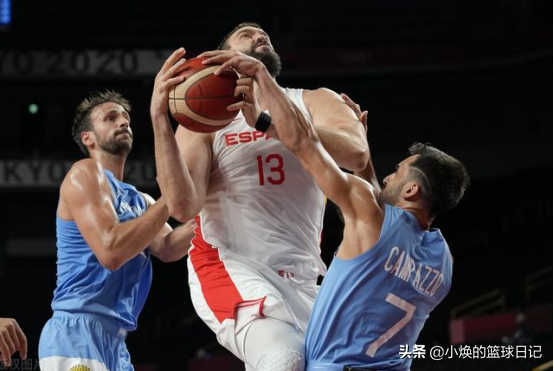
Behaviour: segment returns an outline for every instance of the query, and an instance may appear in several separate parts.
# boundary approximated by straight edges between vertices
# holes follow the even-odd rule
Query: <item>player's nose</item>
[[[269,38],[265,35],[260,33],[256,33],[254,38],[256,43],[262,43],[269,44]]]
[[[122,128],[128,128],[130,125],[130,120],[123,116],[121,116],[119,123],[119,127]]]

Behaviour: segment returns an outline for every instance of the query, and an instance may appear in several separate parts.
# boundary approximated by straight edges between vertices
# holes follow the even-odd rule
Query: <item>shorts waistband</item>
[[[65,318],[69,317],[85,319],[100,323],[103,329],[109,333],[121,339],[125,339],[127,335],[128,331],[126,330],[113,320],[104,316],[92,313],[85,313],[81,312],[75,313],[63,311],[55,311],[52,318]]]

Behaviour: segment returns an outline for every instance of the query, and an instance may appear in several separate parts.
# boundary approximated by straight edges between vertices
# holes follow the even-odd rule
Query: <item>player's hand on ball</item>
[[[182,68],[185,62],[184,56],[186,52],[184,48],[179,48],[171,54],[165,62],[156,76],[153,91],[150,110],[152,115],[160,114],[167,115],[168,111],[168,100],[169,92],[173,86],[182,82],[186,79],[182,76],[175,76]]]
[[[227,109],[231,111],[238,110],[242,110],[244,116],[248,125],[252,127],[255,127],[256,122],[261,112],[261,110],[255,98],[254,89],[254,82],[253,78],[248,77],[244,77],[237,80],[237,86],[235,90],[235,96],[243,95],[243,100],[237,103],[230,105]]]
[[[213,73],[217,75],[223,71],[231,67],[241,75],[255,78],[257,74],[265,70],[266,69],[262,62],[241,52],[233,50],[218,50],[216,51],[210,51],[202,53],[199,57],[204,57],[208,58],[202,63],[207,64],[218,64],[222,65]]]

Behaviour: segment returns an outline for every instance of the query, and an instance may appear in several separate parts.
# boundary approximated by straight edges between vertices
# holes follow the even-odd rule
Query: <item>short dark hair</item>
[[[238,25],[231,31],[225,36],[218,46],[217,50],[226,50],[230,48],[227,44],[228,39],[239,29],[246,27],[254,27],[259,29],[263,29],[262,28],[259,24],[252,22],[243,22]]]
[[[430,145],[416,142],[409,147],[409,154],[420,156],[411,164],[410,175],[417,181],[422,189],[423,200],[428,208],[431,216],[435,217],[456,206],[463,196],[470,183],[470,177],[464,164],[455,158],[445,153]]]
[[[111,102],[121,105],[129,114],[131,111],[131,106],[129,101],[118,92],[111,90],[106,90],[101,92],[97,91],[90,94],[90,96],[81,101],[75,111],[72,128],[72,134],[73,138],[80,148],[83,153],[87,156],[90,156],[88,149],[81,139],[81,133],[85,131],[92,131],[92,126],[90,116],[91,112],[98,106],[104,103]]]

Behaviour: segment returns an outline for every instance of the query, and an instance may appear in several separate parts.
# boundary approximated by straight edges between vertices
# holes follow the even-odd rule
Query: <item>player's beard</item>
[[[106,140],[98,140],[98,145],[101,149],[110,154],[117,156],[124,156],[128,155],[132,148],[133,139],[133,135],[129,131],[123,130],[115,133],[113,138]],[[129,133],[130,137],[130,140],[124,140],[118,136],[123,133]]]
[[[400,194],[402,189],[406,182],[401,183],[395,186],[385,186],[382,190],[379,195],[379,204],[388,204],[394,206],[398,204],[400,198]]]
[[[250,56],[257,59],[263,63],[271,76],[275,78],[278,77],[281,71],[282,67],[280,56],[270,47],[268,51],[257,52],[256,49],[261,45],[267,45],[263,43],[255,43],[249,52],[245,53]]]

